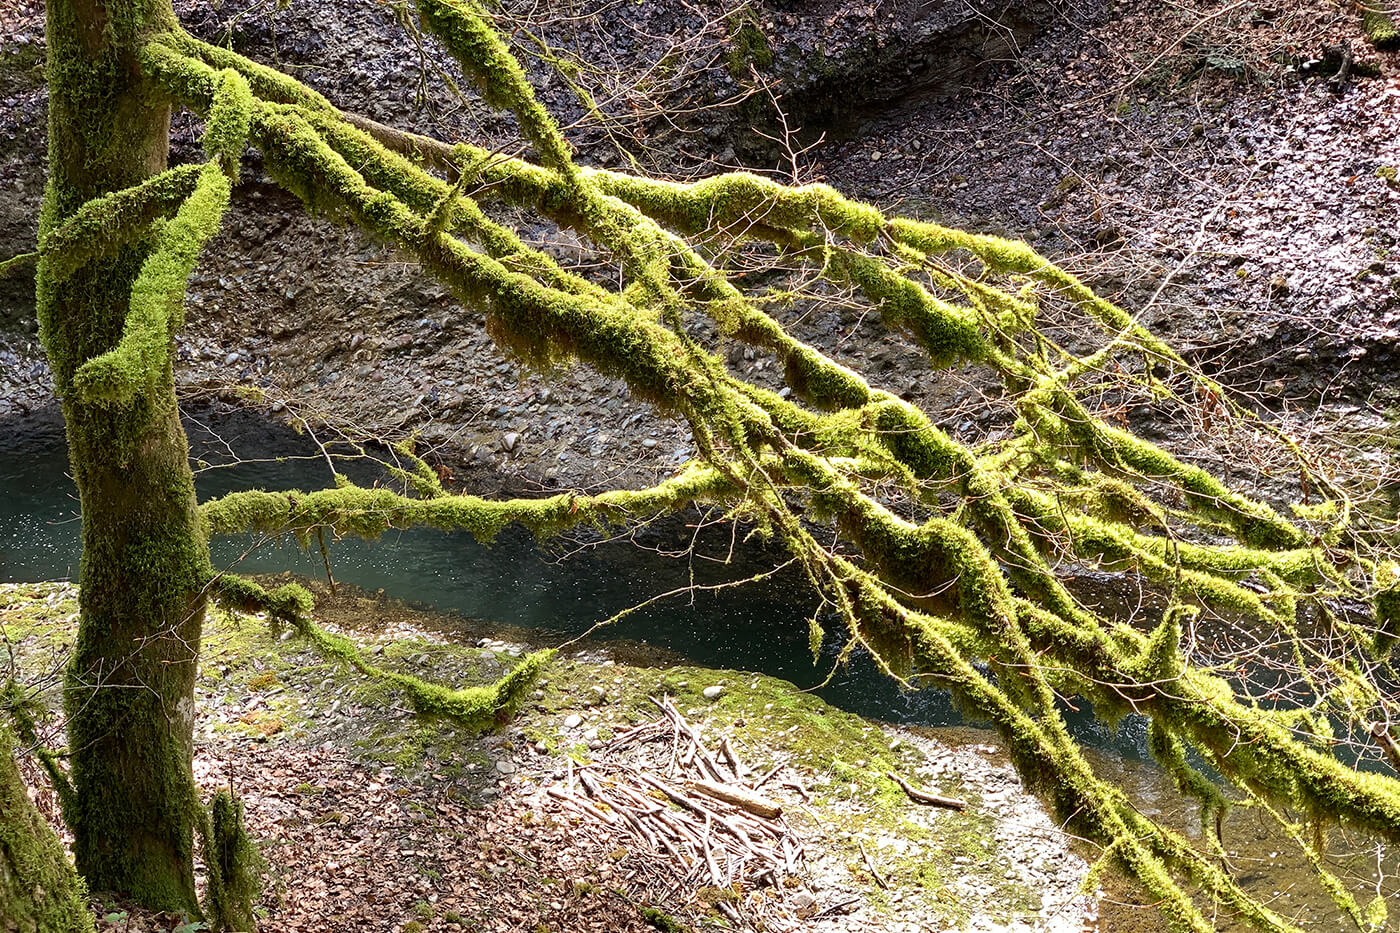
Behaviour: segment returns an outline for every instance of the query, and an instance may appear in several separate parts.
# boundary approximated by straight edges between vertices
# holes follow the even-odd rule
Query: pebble
[[[705,688],[702,692],[703,696],[708,700],[716,700],[724,691],[723,685],[713,685]]]
[[[578,727],[583,722],[583,718],[578,714],[571,714],[565,718],[564,723],[565,728],[572,729]]]

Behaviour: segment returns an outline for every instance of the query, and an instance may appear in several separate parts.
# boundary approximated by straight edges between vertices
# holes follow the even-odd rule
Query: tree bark
[[[12,754],[12,738],[5,726],[0,725],[0,826],[0,933],[91,933],[93,923],[82,890],[60,842],[31,802]]]
[[[76,868],[93,890],[119,891],[152,908],[198,912],[192,869],[192,837],[198,801],[192,775],[193,690],[209,566],[168,359],[157,388],[124,408],[85,403],[73,389],[73,373],[86,360],[113,348],[120,340],[133,282],[150,248],[148,239],[112,251],[62,279],[40,263],[37,292],[41,332],[64,408],[71,464],[81,500],[83,527],[79,632],[65,686],[74,793],[63,814],[74,834]],[[86,201],[143,181],[167,167],[170,107],[142,78],[136,56],[147,35],[176,26],[169,0],[49,0],[47,7],[50,167],[40,226],[41,241]]]

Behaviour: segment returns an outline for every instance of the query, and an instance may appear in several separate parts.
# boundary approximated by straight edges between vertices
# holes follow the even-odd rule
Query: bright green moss
[[[425,716],[450,719],[470,729],[487,730],[508,721],[555,652],[551,650],[532,653],[494,685],[453,689],[371,664],[349,638],[325,631],[311,620],[313,601],[311,594],[298,584],[287,584],[270,591],[251,580],[233,575],[222,575],[213,582],[216,599],[229,608],[249,612],[266,612],[273,618],[289,623],[322,653],[403,692],[418,713]]]
[[[391,528],[432,527],[444,531],[463,531],[488,544],[508,525],[516,523],[543,537],[580,525],[604,526],[675,510],[702,500],[721,498],[729,489],[728,479],[710,468],[694,465],[656,486],[638,490],[617,490],[590,497],[567,493],[543,499],[491,500],[469,495],[442,495],[429,499],[408,498],[385,488],[367,489],[350,484],[311,493],[249,491],[232,493],[200,507],[210,534],[232,534],[253,531],[269,535],[292,533],[305,539],[315,528],[329,527],[340,533],[374,539]],[[239,583],[230,583],[230,596],[237,604],[243,601]]]
[[[545,165],[558,170],[571,169],[572,163],[570,148],[553,118],[538,102],[521,66],[489,22],[485,11],[473,0],[418,0],[417,5],[425,26],[440,38],[481,90],[487,104],[514,112],[520,122],[522,133],[535,147]]]
[[[1184,669],[1180,648],[1184,622],[1193,619],[1197,613],[1193,608],[1175,605],[1167,610],[1161,622],[1149,637],[1142,659],[1138,679],[1147,682],[1164,682],[1179,679]]]
[[[574,357],[625,379],[634,393],[687,420],[706,464],[647,491],[499,503],[447,494],[412,456],[399,475],[420,498],[351,486],[310,493],[240,493],[210,504],[202,513],[211,534],[252,528],[306,538],[323,528],[369,536],[411,524],[466,531],[487,540],[512,521],[545,535],[579,523],[607,524],[705,499],[721,500],[785,543],[879,664],[941,683],[1003,733],[1016,762],[1073,830],[1104,844],[1179,930],[1210,928],[1186,889],[1192,884],[1262,930],[1285,927],[1202,854],[1139,814],[1089,769],[1055,710],[1054,690],[1065,689],[1153,716],[1161,758],[1176,763],[1189,742],[1234,782],[1310,808],[1328,806],[1353,825],[1400,833],[1395,781],[1338,771],[1278,718],[1237,701],[1229,683],[1184,666],[1177,612],[1148,637],[1081,607],[1055,574],[1062,560],[1101,561],[1174,586],[1182,597],[1288,627],[1305,587],[1349,584],[1299,527],[1208,473],[1103,422],[1074,396],[1074,380],[1112,362],[1113,353],[1143,351],[1170,368],[1181,361],[1122,312],[1024,244],[886,217],[821,185],[790,187],[741,172],[687,185],[578,168],[482,7],[471,0],[422,0],[425,20],[463,62],[490,103],[513,111],[542,165],[345,121],[291,82],[281,85],[234,57],[194,48],[194,59],[152,46],[145,61],[167,92],[207,113],[215,106],[220,68],[235,68],[257,96],[249,131],[274,175],[313,208],[367,230],[411,254],[464,301],[482,308],[496,341],[543,365]],[[1019,437],[975,454],[911,407],[796,339],[681,236],[720,233],[759,239],[855,289],[920,342],[936,365],[974,362],[994,372],[1020,408]],[[318,648],[407,693],[420,712],[478,722],[509,702],[515,683],[468,694],[378,670],[347,641],[306,623],[309,606],[233,586],[226,595],[296,619]],[[577,231],[614,256],[627,280],[615,290],[582,280],[489,219],[473,192],[479,188]],[[1101,349],[1057,371],[1030,350],[1040,294],[1056,296],[1112,331]],[[771,350],[799,398],[825,414],[739,379],[689,334],[686,315],[707,314],[725,337]],[[861,556],[849,559],[816,542],[802,518],[836,519]],[[1187,508],[1170,512],[1142,491],[1163,483],[1184,493]],[[969,253],[985,268],[966,275],[934,260],[950,250]],[[1244,545],[1179,540],[1175,525],[1191,524]],[[960,294],[966,305],[955,306],[934,294]]]
[[[670,915],[657,908],[644,906],[639,908],[639,914],[645,921],[662,933],[690,933],[690,928],[678,921]]]
[[[1240,494],[1202,468],[1182,462],[1167,451],[1128,432],[1088,416],[1080,404],[1059,385],[1043,378],[1038,388],[1024,397],[1019,404],[1024,418],[1036,428],[1038,438],[1092,459],[1107,468],[1123,471],[1146,480],[1171,482],[1184,493],[1192,507],[1203,515],[1219,518],[1230,525],[1243,544],[1265,549],[1295,549],[1307,545],[1306,533],[1267,505]]]
[[[367,662],[357,647],[346,637],[327,632],[308,620],[301,620],[297,627],[319,650],[350,665],[363,674],[382,680],[403,692],[420,715],[450,719],[468,729],[485,731],[507,723],[554,654],[553,650],[538,651],[526,656],[521,662],[494,685],[453,689],[425,681],[419,678],[380,668]]]
[[[891,270],[875,258],[847,253],[835,263],[881,312],[891,326],[908,330],[928,353],[930,364],[936,368],[944,368],[955,363],[980,361],[986,357],[988,349],[976,317],[965,309],[959,309],[933,296],[921,285],[907,277]]]
[[[749,9],[743,9],[732,14],[726,20],[730,33],[731,50],[726,60],[727,68],[731,76],[737,80],[747,78],[750,67],[771,68],[774,60],[771,49],[755,14]]]
[[[224,69],[218,77],[202,143],[205,151],[211,160],[220,160],[222,169],[236,180],[242,152],[248,138],[251,122],[253,103],[252,93],[246,80],[234,69]]]
[[[1378,49],[1387,50],[1400,47],[1400,26],[1398,26],[1392,13],[1387,11],[1384,0],[1364,0],[1361,4],[1363,15],[1363,29],[1369,41]]]
[[[314,607],[314,601],[310,592],[298,584],[288,583],[270,591],[250,579],[233,574],[221,574],[212,583],[215,598],[227,608],[250,612],[267,612],[273,619],[293,623],[309,618]]]
[[[153,64],[152,55],[162,57],[176,51],[190,55],[210,66],[212,70],[234,70],[244,78],[253,94],[260,99],[278,103],[293,104],[316,110],[334,112],[334,108],[323,96],[283,73],[245,58],[227,49],[200,41],[179,29],[158,37],[159,44],[150,43],[142,50],[147,68]]]
[[[72,384],[87,402],[117,408],[130,406],[139,395],[153,395],[168,377],[172,336],[183,320],[183,305],[186,283],[205,244],[216,233],[229,202],[231,186],[220,165],[210,162],[203,169],[193,192],[158,236],[158,245],[146,259],[133,285],[120,343],[114,349],[85,361],[75,372]]]
[[[213,930],[250,931],[257,928],[253,906],[261,889],[260,875],[264,863],[245,827],[242,800],[223,790],[216,793],[201,824],[201,845],[207,876],[205,908]]]
[[[202,172],[200,165],[184,165],[161,173],[141,183],[86,202],[74,211],[61,226],[46,233],[41,244],[41,252],[47,260],[46,271],[55,279],[64,279],[82,265],[100,256],[111,256],[148,235],[151,227],[158,219],[172,215],[194,191]]]
[[[812,350],[805,347],[788,355],[785,361],[785,379],[794,390],[820,408],[837,409],[858,408],[870,398],[870,390],[862,378],[852,371],[831,363]]]
[[[872,428],[881,442],[899,462],[906,464],[918,478],[966,478],[975,468],[975,464],[969,452],[940,429],[932,425],[915,409],[899,401],[885,397],[872,406]]]
[[[884,225],[884,217],[873,207],[849,200],[827,185],[817,184],[789,187],[760,176],[742,172],[729,173],[689,184],[683,184],[604,171],[589,171],[585,173],[603,191],[639,208],[646,214],[687,234],[758,223],[780,230],[830,231],[863,243],[874,239]]]

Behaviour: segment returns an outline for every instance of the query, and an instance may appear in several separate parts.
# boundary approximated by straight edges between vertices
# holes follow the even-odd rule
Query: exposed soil
[[[1134,0],[1105,11],[1091,4],[1002,4],[982,20],[981,66],[961,70],[955,86],[935,83],[906,60],[904,96],[888,90],[895,50],[922,51],[938,12],[915,15],[902,7],[801,6],[758,15],[774,64],[751,71],[812,110],[787,117],[798,146],[804,120],[829,131],[825,143],[773,167],[805,181],[822,179],[895,210],[1022,236],[1123,303],[1199,360],[1270,407],[1340,395],[1366,400],[1384,387],[1400,332],[1400,268],[1393,220],[1400,189],[1388,172],[1400,164],[1400,82],[1395,57],[1365,45],[1355,13],[1327,0],[1175,8]],[[180,378],[188,389],[255,385],[272,406],[397,437],[413,430],[445,457],[476,467],[459,473],[468,486],[572,486],[655,480],[691,455],[690,438],[631,397],[623,385],[580,368],[545,376],[499,356],[478,321],[389,252],[302,210],[250,169],[229,222],[192,283],[189,326],[180,339]],[[419,89],[438,100],[453,69],[429,43],[423,59],[383,5],[327,0],[279,11],[187,3],[182,16],[194,31],[290,69],[348,108],[452,138],[465,134],[518,151],[509,120],[471,105],[426,108],[413,102]],[[0,234],[15,244],[30,240],[41,181],[40,7],[28,1],[7,14],[0,59],[8,68],[0,119]],[[658,122],[629,95],[599,99],[632,119],[577,130],[585,161],[616,164],[615,139],[639,141],[643,163],[673,170],[713,169],[756,147],[738,106],[720,109],[709,132]],[[671,36],[722,35],[727,27],[703,6],[641,5],[572,31],[541,13],[535,28],[547,40],[610,64],[617,75],[651,74]],[[856,310],[800,308],[805,336],[898,392],[937,409],[954,390],[945,378],[931,378],[918,350]],[[22,322],[0,341],[0,413],[30,411],[50,390],[39,349]],[[689,40],[654,95],[670,101],[687,78],[701,102],[741,93],[722,42],[700,48]],[[857,104],[836,117],[814,104],[824,74],[849,75],[863,63],[884,77],[846,96]],[[1344,43],[1357,58],[1349,80],[1329,83],[1324,50]],[[582,112],[562,82],[541,78],[545,98],[568,117]],[[23,284],[0,283],[11,317],[27,313]],[[743,112],[772,130],[772,102],[750,97]],[[776,383],[759,358],[733,358],[742,375]],[[176,157],[190,149],[192,126],[177,126]],[[527,237],[558,236],[548,228],[526,227]]]

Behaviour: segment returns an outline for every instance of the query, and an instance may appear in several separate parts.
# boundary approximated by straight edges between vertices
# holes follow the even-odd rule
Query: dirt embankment
[[[1400,268],[1393,217],[1400,202],[1400,81],[1395,60],[1364,45],[1358,17],[1325,2],[1199,3],[1196,11],[1133,0],[1107,16],[1095,3],[882,4],[785,3],[737,15],[704,5],[645,4],[610,7],[595,19],[537,17],[515,33],[523,49],[539,41],[598,66],[580,75],[609,121],[591,121],[564,79],[540,67],[541,95],[566,119],[587,163],[624,165],[618,143],[651,169],[691,173],[739,163],[833,184],[891,209],[1026,237],[1246,390],[1314,399],[1331,390],[1367,398],[1395,361],[1400,332]],[[179,339],[180,375],[188,387],[256,386],[274,407],[392,435],[412,432],[474,470],[457,470],[473,486],[591,485],[663,476],[693,452],[687,435],[631,397],[622,384],[581,368],[543,376],[499,356],[472,310],[464,310],[394,254],[302,209],[261,177],[253,161],[226,227],[191,284],[189,326]],[[348,109],[447,138],[468,138],[519,151],[511,121],[447,90],[456,70],[430,41],[421,53],[386,7],[352,0],[327,0],[278,10],[183,3],[181,16],[191,31],[290,70]],[[31,2],[6,15],[0,58],[0,236],[21,246],[31,240],[42,176],[41,10]],[[921,353],[855,308],[804,307],[804,336],[908,398],[931,403],[958,392],[957,379],[931,379]],[[0,341],[0,415],[42,405],[49,390],[22,283],[0,283],[5,329]],[[730,360],[745,375],[777,386],[769,360],[735,349]],[[566,256],[576,247],[552,228],[522,221],[522,234]],[[1357,58],[1348,81],[1330,83],[1327,51],[1346,45]],[[195,126],[177,121],[175,157],[192,152]],[[714,108],[701,119],[686,117],[687,104]]]

